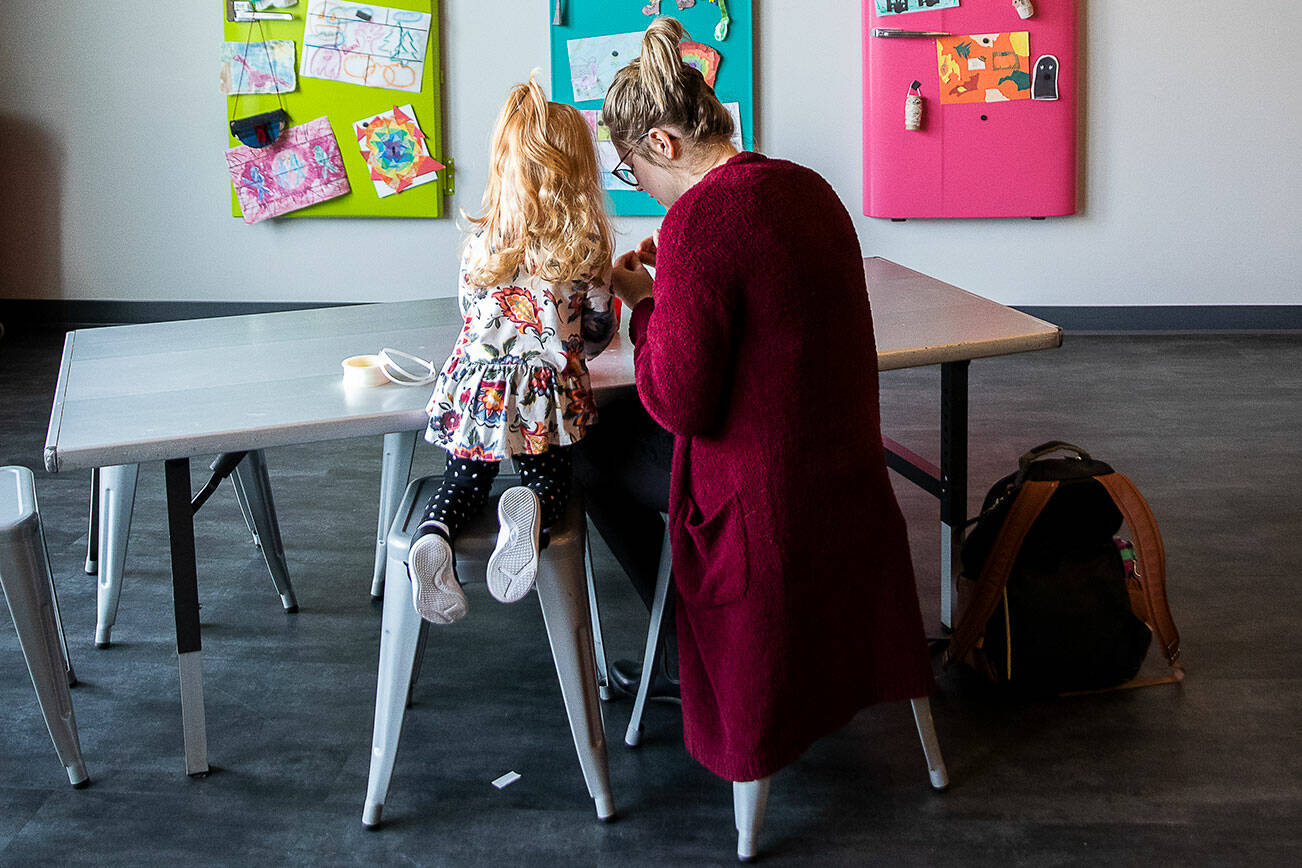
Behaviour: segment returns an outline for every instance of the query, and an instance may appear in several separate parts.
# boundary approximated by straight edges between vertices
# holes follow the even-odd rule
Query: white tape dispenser
[[[348,357],[341,362],[343,370],[343,383],[346,388],[380,386],[387,382],[405,386],[418,386],[430,384],[436,380],[439,372],[431,362],[410,354],[390,348],[385,348],[377,355],[361,355]]]

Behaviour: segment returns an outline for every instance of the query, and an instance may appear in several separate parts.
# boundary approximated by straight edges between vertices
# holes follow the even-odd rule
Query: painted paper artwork
[[[728,111],[733,121],[733,134],[730,141],[733,146],[739,151],[744,150],[744,142],[740,104],[739,102],[728,102],[723,104],[724,108]]]
[[[981,103],[1029,99],[1031,83],[1028,32],[1017,32],[944,37],[937,40],[941,104]]]
[[[300,71],[303,76],[373,87],[416,92],[421,91],[423,70],[431,26],[431,14],[374,5],[331,0],[312,0],[305,15],[305,29]]]
[[[619,156],[610,138],[609,129],[602,123],[600,110],[580,110],[591,131],[600,175],[604,188],[608,190],[628,190],[633,189],[611,174],[619,162]]]
[[[617,72],[640,55],[642,31],[568,40],[567,45],[571,78],[575,102],[603,99]]]
[[[222,42],[220,80],[221,92],[226,95],[293,92],[297,86],[295,67],[295,42],[291,40],[270,40],[261,42]]]
[[[684,41],[679,44],[680,55],[685,63],[701,72],[707,84],[713,89],[717,78],[721,56],[719,52],[711,47],[694,41]]]
[[[363,157],[368,165],[377,196],[383,198],[435,180],[439,169],[445,167],[430,156],[424,133],[420,128],[411,105],[407,104],[354,123],[354,131]]]
[[[958,7],[961,0],[875,0],[877,15],[882,16]]]
[[[349,193],[350,189],[337,142],[327,117],[321,117],[305,124],[288,128],[277,142],[267,147],[253,148],[241,145],[226,151],[229,173],[236,190],[245,223],[251,224]]]

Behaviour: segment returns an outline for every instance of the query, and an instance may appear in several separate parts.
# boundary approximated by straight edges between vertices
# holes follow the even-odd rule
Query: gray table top
[[[991,357],[1058,347],[1063,341],[1060,327],[881,258],[869,258],[865,260],[865,271],[872,308],[880,371]]]
[[[328,308],[71,331],[66,339],[45,448],[45,465],[52,471],[124,464],[421,429],[430,387],[344,388],[341,359],[391,347],[441,364],[463,325],[455,299],[441,299]],[[1062,341],[1057,327],[882,259],[865,259],[881,367],[886,370],[1055,347]],[[589,367],[597,400],[634,383],[631,341],[620,335]]]

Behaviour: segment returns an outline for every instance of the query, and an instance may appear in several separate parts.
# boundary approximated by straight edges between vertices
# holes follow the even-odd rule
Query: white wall
[[[222,30],[219,0],[159,4],[111,0],[3,0],[0,31],[0,298],[275,301],[397,300],[454,293],[456,229],[452,220],[289,220],[249,227],[231,217],[224,163],[225,117],[214,62]],[[1302,1],[1281,0],[1232,5],[1224,0],[1081,0],[1086,44],[1084,172],[1080,216],[1046,221],[909,221],[903,225],[857,217],[862,248],[1007,303],[1037,305],[1200,304],[1302,304],[1302,96],[1295,82]],[[758,0],[759,148],[813,167],[830,179],[853,214],[861,209],[859,0]],[[485,178],[484,161],[492,121],[508,86],[548,64],[548,0],[442,0],[448,152],[458,161],[456,208],[476,209]],[[624,218],[620,224],[630,244],[655,225],[647,218]]]

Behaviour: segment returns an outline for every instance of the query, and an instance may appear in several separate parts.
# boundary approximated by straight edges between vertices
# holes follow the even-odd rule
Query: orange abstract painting
[[[937,40],[941,104],[980,103],[1029,99],[1031,82],[1028,31],[943,37]]]

